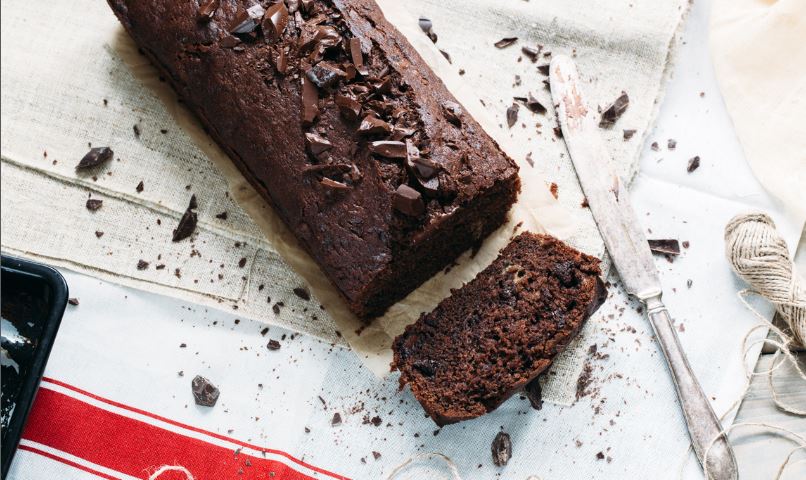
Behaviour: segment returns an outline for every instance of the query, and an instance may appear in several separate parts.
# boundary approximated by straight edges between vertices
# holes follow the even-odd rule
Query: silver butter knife
[[[629,202],[628,193],[612,168],[610,155],[604,145],[598,125],[598,113],[586,101],[583,95],[576,66],[570,58],[558,54],[550,63],[550,88],[562,132],[588,204],[626,291],[645,303],[648,317],[669,366],[688,428],[693,448],[701,464],[709,444],[713,443],[708,453],[706,472],[710,478],[716,480],[733,480],[738,478],[736,460],[718,419],[696,378],[681,347],[669,314],[661,300],[662,289],[652,254],[637,218]]]

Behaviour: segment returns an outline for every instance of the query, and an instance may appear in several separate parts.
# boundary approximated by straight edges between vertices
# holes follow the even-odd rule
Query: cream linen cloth
[[[715,69],[721,92],[747,159],[760,182],[803,224],[806,219],[806,107],[806,2],[802,0],[715,0],[711,12],[710,46]]]
[[[475,258],[465,255],[449,274],[440,274],[362,332],[331,287],[281,223],[178,102],[124,32],[104,2],[96,0],[54,1],[33,16],[28,1],[12,0],[2,2],[2,245],[4,252],[31,257],[122,284],[177,297],[204,307],[237,309],[237,314],[311,334],[334,343],[348,342],[370,368],[381,375],[388,367],[390,341],[401,329],[488,263],[511,235],[517,221],[526,221],[521,229],[545,229],[585,251],[601,257],[605,250],[588,210],[580,206],[583,199],[563,142],[552,133],[556,124],[549,94],[536,67],[548,61],[546,56],[535,64],[520,54],[521,45],[542,46],[544,52],[574,54],[587,81],[589,96],[604,106],[625,90],[630,95],[630,107],[612,130],[602,130],[622,174],[628,179],[634,174],[642,141],[655,117],[688,1],[646,2],[613,1],[561,2],[433,1],[379,2],[390,20],[400,28],[466,107],[520,165],[525,188],[511,222],[490,238]],[[557,363],[556,372],[544,394],[548,400],[570,403],[582,361],[571,353]],[[76,174],[74,167],[90,145],[112,147],[116,159],[94,176]],[[200,201],[198,234],[190,241],[171,243],[171,234],[194,192]],[[513,97],[530,92],[549,109],[544,116],[521,108],[518,123],[509,130],[503,116]],[[435,47],[416,25],[419,14],[430,18],[440,39]],[[315,298],[309,302],[295,296],[291,289],[309,284]],[[507,36],[519,36],[518,44],[497,50],[492,43]],[[88,196],[103,200],[103,207],[93,214],[83,206]],[[549,184],[558,184],[558,201],[550,197]],[[631,140],[623,140],[623,129],[637,130]],[[449,64],[436,48],[449,52],[453,63]],[[138,260],[149,262],[149,268],[137,270]],[[227,211],[226,220],[215,216]]]

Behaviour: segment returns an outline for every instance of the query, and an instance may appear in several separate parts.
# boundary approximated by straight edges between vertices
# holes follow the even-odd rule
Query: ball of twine
[[[806,347],[806,284],[795,270],[785,242],[776,229],[774,222],[768,215],[761,213],[750,213],[735,216],[727,225],[725,231],[726,252],[728,260],[735,272],[750,285],[752,289],[774,304],[777,310],[790,329],[795,342]]]

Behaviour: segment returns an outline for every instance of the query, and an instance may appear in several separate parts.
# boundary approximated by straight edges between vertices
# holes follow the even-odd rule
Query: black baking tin
[[[32,343],[25,347],[29,350],[22,352],[25,364],[14,358],[20,366],[21,377],[18,385],[15,385],[17,392],[16,405],[8,423],[8,427],[2,431],[2,443],[0,453],[0,464],[2,468],[2,478],[5,478],[31,408],[62,318],[68,299],[68,287],[62,275],[53,268],[37,263],[9,256],[3,255],[1,261],[2,278],[0,284],[2,291],[0,302],[30,302],[30,318],[25,318],[21,325],[19,319],[6,319],[12,322],[22,335],[30,339]],[[13,392],[4,392],[3,395],[13,395]]]

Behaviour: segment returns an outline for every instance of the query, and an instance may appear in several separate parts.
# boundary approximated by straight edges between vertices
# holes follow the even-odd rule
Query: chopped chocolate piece
[[[537,66],[537,70],[542,74],[546,76],[548,76],[550,72],[550,64],[542,64]]]
[[[213,407],[216,403],[220,394],[219,389],[207,379],[197,374],[192,381],[192,392],[197,405],[208,407]]]
[[[392,132],[392,126],[386,122],[383,121],[372,115],[367,115],[362,120],[358,128],[358,133],[363,135],[384,134],[388,134]]]
[[[624,129],[623,132],[623,136],[624,140],[628,140],[632,138],[636,132],[636,130],[634,129]]]
[[[611,128],[626,110],[629,104],[629,98],[626,92],[622,92],[621,94],[614,102],[604,109],[602,113],[599,125],[602,128]]]
[[[424,17],[420,17],[418,23],[418,24],[421,29],[429,38],[434,44],[438,41],[438,37],[433,31],[433,25],[431,20]]]
[[[144,270],[148,268],[149,264],[150,263],[145,261],[141,259],[140,259],[137,264],[137,270]]]
[[[141,180],[136,187],[137,194],[138,193],[142,193],[142,192],[144,189],[144,182]]]
[[[450,123],[458,127],[462,126],[461,125],[461,117],[463,112],[461,106],[457,103],[448,101],[442,103],[442,110],[445,117]]]
[[[303,300],[308,301],[311,299],[310,294],[308,290],[302,287],[298,287],[293,289],[293,293],[297,296]]]
[[[141,133],[138,125],[136,124],[134,125],[133,126],[133,132],[136,138],[139,138]]]
[[[545,106],[543,105],[536,99],[532,96],[531,91],[528,95],[528,99],[525,101],[527,108],[533,112],[538,113],[544,114],[547,110]]]
[[[271,39],[277,39],[281,38],[288,22],[288,10],[284,2],[281,1],[268,7],[266,10],[262,20],[262,29],[264,37],[267,42]]]
[[[240,39],[232,35],[227,35],[219,41],[219,46],[223,48],[233,48],[237,46],[241,43]]]
[[[114,152],[108,147],[97,147],[89,150],[89,151],[81,160],[75,168],[78,170],[85,170],[96,167],[112,159]]]
[[[331,179],[327,177],[323,177],[320,181],[320,184],[326,187],[336,190],[348,190],[351,188],[344,183]]]
[[[213,18],[214,15],[220,5],[220,0],[202,0],[197,13],[197,19],[200,21],[208,21]]]
[[[67,299],[69,304],[74,306],[78,306],[80,302],[78,298],[74,297],[71,297]]]
[[[306,147],[309,152],[310,153],[315,156],[319,156],[320,154],[329,150],[332,148],[331,142],[315,133],[305,133],[305,137]]]
[[[425,211],[425,206],[420,193],[407,185],[401,184],[393,194],[393,207],[402,213],[411,216],[421,216]]]
[[[224,211],[220,213],[215,215],[216,218],[223,220],[227,220],[228,216],[228,212],[226,211]]]
[[[538,378],[535,379],[525,385],[524,390],[527,397],[532,407],[536,410],[542,410],[542,389]]]
[[[361,111],[361,104],[353,98],[345,95],[336,95],[334,98],[335,103],[339,108],[340,114],[350,121],[354,121],[358,119]]]
[[[649,239],[648,242],[651,252],[672,255],[680,255],[680,246],[678,240],[674,239]]]
[[[246,10],[239,10],[229,28],[229,32],[233,34],[247,34],[252,32],[256,29],[265,13],[265,11],[261,5],[256,4]]]
[[[317,64],[310,69],[306,73],[307,78],[313,82],[318,88],[325,89],[332,87],[347,75],[344,71],[340,69],[328,62],[323,61]]]
[[[700,158],[699,156],[695,156],[688,161],[687,172],[690,173],[696,170],[700,165]]]
[[[518,39],[518,37],[506,37],[494,43],[494,47],[501,49],[508,47],[514,44]]]
[[[374,141],[369,144],[369,148],[370,152],[384,157],[398,159],[403,159],[407,158],[407,148],[405,143],[400,141],[390,141],[384,140],[382,141]]]
[[[187,209],[181,218],[177,227],[173,232],[172,241],[177,242],[189,237],[195,230],[198,220],[197,214],[192,210],[196,208],[195,194],[193,195]]]
[[[440,426],[474,418],[491,411],[548,369],[558,354],[566,348],[590,316],[606,299],[606,289],[600,278],[599,260],[575,250],[552,237],[525,232],[517,236],[486,269],[439,304],[433,311],[424,314],[393,341],[393,369],[401,371],[400,385],[407,384],[428,415]]]
[[[270,350],[278,350],[282,347],[281,346],[280,342],[274,339],[270,339],[266,347]]]
[[[360,38],[352,37],[349,42],[351,59],[355,67],[357,72],[365,76],[369,73],[364,63],[363,54],[361,46],[361,42]]]
[[[415,173],[416,177],[423,179],[430,179],[435,176],[438,171],[439,166],[430,160],[422,157],[420,155],[419,149],[410,142],[407,142],[407,166]]]
[[[543,46],[534,47],[526,45],[521,48],[522,53],[528,57],[532,62],[536,62],[539,56]]]
[[[604,453],[600,451],[600,452],[597,453],[596,456],[597,459],[600,460],[604,459],[605,457]]]
[[[342,419],[340,413],[336,412],[333,416],[331,420],[331,425],[334,426],[340,425],[342,423]]]
[[[239,260],[238,265],[239,268],[244,268],[247,262],[247,258],[243,257]]]
[[[507,108],[506,113],[507,123],[510,128],[516,124],[518,118],[519,106],[514,103],[509,107]]]
[[[492,458],[495,465],[500,467],[506,465],[512,456],[512,445],[510,437],[506,432],[498,432],[491,445]]]
[[[303,122],[306,124],[312,124],[318,115],[319,114],[318,103],[318,90],[315,84],[306,76],[302,80],[302,95],[303,117]]]
[[[95,231],[95,234],[97,238],[101,238],[104,234],[104,232],[100,231]]]
[[[162,270],[166,268],[166,265],[164,264],[159,264],[154,268],[157,270]]]
[[[103,202],[102,200],[94,199],[88,199],[86,202],[86,208],[91,211],[96,211],[102,207]]]
[[[670,138],[667,142],[667,148],[670,150],[675,150],[677,142],[676,141],[676,140]]]

